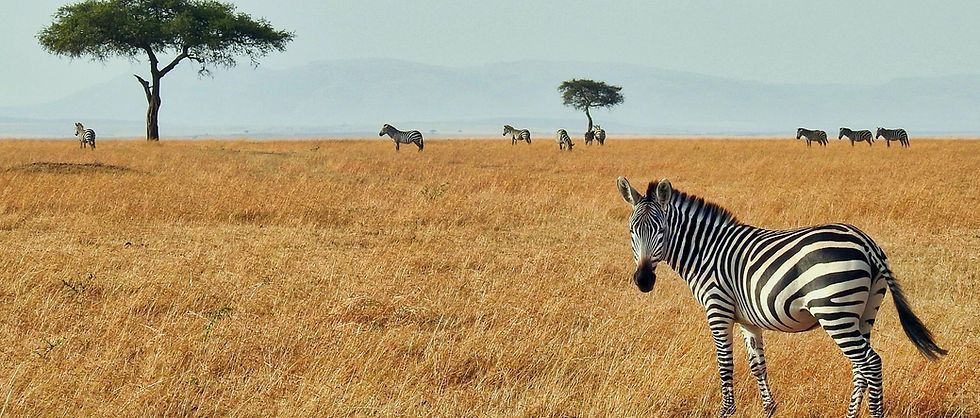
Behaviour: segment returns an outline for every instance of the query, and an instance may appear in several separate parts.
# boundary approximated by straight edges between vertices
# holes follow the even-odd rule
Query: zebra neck
[[[741,224],[724,208],[700,198],[681,194],[672,199],[666,218],[667,224],[665,238],[665,262],[686,281],[690,283],[698,278],[703,277],[714,269],[719,258],[719,252],[725,247],[724,241],[740,228],[746,226]]]

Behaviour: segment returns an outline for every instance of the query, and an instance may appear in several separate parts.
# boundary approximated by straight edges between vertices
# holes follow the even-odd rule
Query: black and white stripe
[[[75,126],[75,135],[79,138],[80,144],[80,148],[84,148],[88,145],[90,145],[92,149],[96,149],[96,134],[94,130],[85,128],[82,123],[76,121]]]
[[[800,139],[802,137],[805,139],[808,147],[811,146],[811,142],[816,142],[821,145],[826,146],[828,142],[826,132],[821,130],[812,130],[800,127],[797,131],[797,135],[796,139]]]
[[[530,132],[526,129],[517,129],[510,125],[504,125],[503,130],[503,136],[512,136],[512,145],[515,145],[517,142],[522,140],[527,142],[529,145],[531,142],[531,137]]]
[[[561,150],[566,150],[571,151],[574,145],[572,142],[570,137],[565,129],[558,129],[556,132],[556,142],[558,143]]]
[[[875,138],[881,137],[886,140],[886,146],[890,147],[890,142],[895,141],[899,141],[901,146],[905,147],[909,147],[909,141],[907,132],[903,129],[887,129],[878,127]]]
[[[600,145],[604,145],[604,142],[606,138],[606,133],[599,125],[595,125],[594,130],[594,135],[595,139],[599,144]]]
[[[704,309],[716,349],[722,392],[721,416],[730,416],[735,410],[733,391],[733,327],[738,324],[749,354],[750,368],[757,381],[765,412],[770,415],[776,408],[767,380],[762,331],[802,332],[821,325],[850,361],[853,379],[848,416],[855,417],[867,390],[871,417],[883,416],[881,359],[871,346],[871,329],[887,291],[891,291],[903,329],[919,351],[929,359],[936,359],[946,354],[912,310],[893,274],[883,250],[865,233],[848,224],[830,224],[792,230],[768,230],[741,223],[727,210],[704,199],[675,190],[667,180],[649,184],[645,196],[638,193],[625,178],[619,177],[618,187],[623,197],[633,208],[629,222],[633,254],[637,267],[633,280],[642,292],[652,291],[655,281],[655,265],[663,260],[685,280]]]
[[[850,140],[852,147],[855,142],[867,142],[871,146],[874,141],[874,137],[870,130],[859,130],[855,131],[850,129],[851,128],[841,127],[839,134],[839,139],[846,137]]]
[[[422,135],[418,130],[406,131],[401,131],[388,124],[384,124],[378,136],[383,136],[387,134],[394,142],[396,147],[396,151],[400,150],[400,144],[408,144],[413,143],[417,145],[418,151],[422,151],[424,147],[424,140]]]

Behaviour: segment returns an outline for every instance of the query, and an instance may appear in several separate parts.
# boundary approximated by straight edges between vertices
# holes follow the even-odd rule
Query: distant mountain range
[[[595,118],[610,134],[795,135],[796,126],[824,129],[835,136],[838,126],[872,129],[876,126],[904,127],[913,135],[980,135],[980,75],[901,79],[879,85],[773,84],[735,80],[627,64],[567,62],[523,61],[458,68],[382,59],[317,62],[283,70],[247,67],[215,72],[214,78],[199,78],[191,65],[185,65],[164,79],[160,132],[165,136],[352,136],[375,135],[383,122],[445,136],[496,136],[504,123],[526,127],[540,135],[551,135],[559,126],[579,135],[587,128],[584,114],[563,106],[556,86],[568,78],[592,78],[622,86],[625,102],[611,110],[593,111]],[[71,136],[75,119],[84,122],[105,137],[140,136],[144,130],[145,97],[132,75],[121,76],[50,103],[24,107],[0,107],[0,137]]]

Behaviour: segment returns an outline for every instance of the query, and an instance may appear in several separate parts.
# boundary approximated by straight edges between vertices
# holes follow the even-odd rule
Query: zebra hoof
[[[763,412],[766,417],[772,417],[774,414],[777,408],[777,404],[774,402],[770,402],[768,403],[763,403]]]

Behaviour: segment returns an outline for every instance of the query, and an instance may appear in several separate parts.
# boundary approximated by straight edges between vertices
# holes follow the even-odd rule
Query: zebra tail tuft
[[[912,310],[899,284],[892,275],[889,270],[884,270],[883,273],[894,300],[903,329],[910,340],[916,347],[921,354],[931,361],[935,361],[946,355],[948,351],[939,347],[936,342],[932,334]]]

